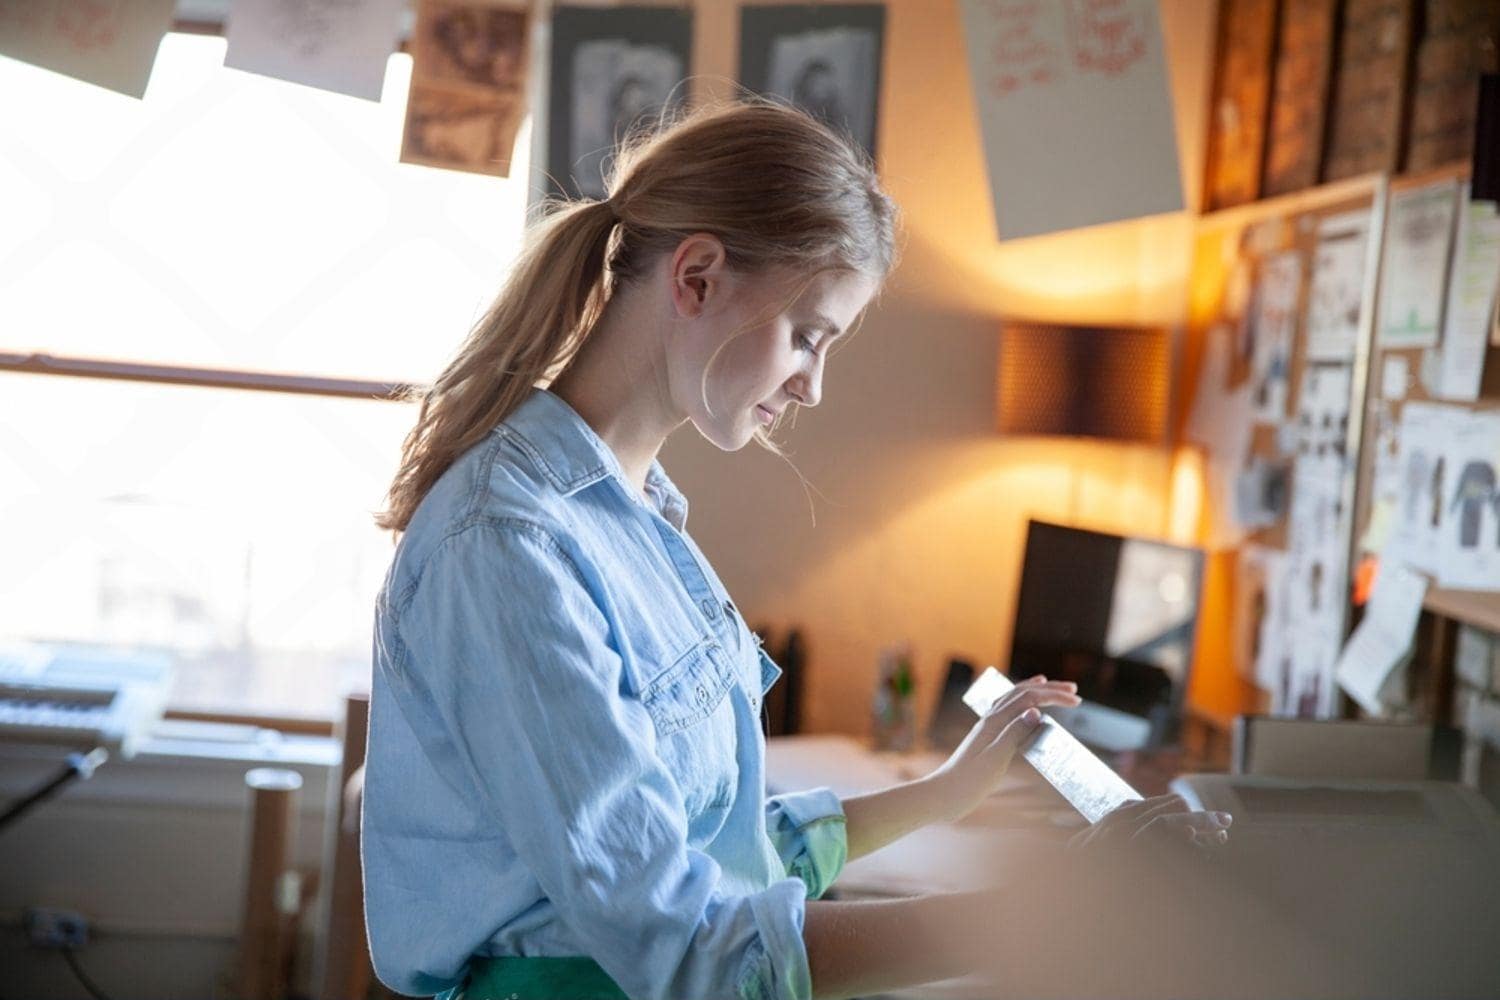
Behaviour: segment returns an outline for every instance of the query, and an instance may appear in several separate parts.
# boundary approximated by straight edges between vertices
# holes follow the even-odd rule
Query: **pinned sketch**
[[[1398,426],[1391,407],[1387,402],[1376,405],[1372,418],[1367,425],[1372,438],[1371,456],[1370,513],[1359,547],[1363,552],[1380,553],[1386,548],[1394,526],[1402,495]]]
[[[526,77],[529,61],[529,14],[525,3],[497,0],[419,0],[412,42],[412,75],[400,158],[402,162],[508,177],[515,138],[527,113]]]
[[[1257,419],[1264,422],[1278,422],[1286,417],[1292,348],[1296,330],[1298,302],[1302,272],[1301,255],[1294,250],[1267,257],[1261,262],[1244,326],[1250,345],[1252,398]]]
[[[1379,341],[1384,348],[1430,346],[1438,343],[1454,217],[1457,206],[1458,181],[1452,180],[1396,192],[1390,196],[1386,243],[1381,273],[1381,292],[1379,314]]]
[[[1342,462],[1346,455],[1352,371],[1348,364],[1340,365],[1310,365],[1304,369],[1298,398],[1297,427],[1297,455],[1318,458],[1334,457]]]
[[[741,13],[740,81],[749,91],[781,97],[855,139],[873,158],[875,154],[885,11],[882,4],[840,4],[824,6],[746,6]]]
[[[1377,717],[1390,715],[1405,704],[1404,671],[1398,669],[1409,659],[1427,585],[1427,579],[1398,562],[1382,562],[1364,617],[1340,655],[1336,669],[1337,683],[1368,713]]]
[[[1236,478],[1234,493],[1234,514],[1236,522],[1247,531],[1269,527],[1279,522],[1287,509],[1287,499],[1290,486],[1290,471],[1287,464],[1269,461],[1260,456],[1255,456]]]
[[[288,3],[283,0],[235,0],[229,7],[224,66],[369,100],[380,100],[388,57],[396,50],[404,0],[303,0],[299,3]]]
[[[1500,474],[1500,412],[1472,412],[1459,409],[1452,415],[1452,425],[1444,443],[1444,456],[1451,473],[1444,500],[1443,521],[1439,529],[1437,577],[1442,586],[1463,589],[1500,590]]]
[[[1452,476],[1447,455],[1448,445],[1464,412],[1456,407],[1409,401],[1402,409],[1397,462],[1399,469],[1399,497],[1390,536],[1383,551],[1384,559],[1405,563],[1412,568],[1434,575],[1440,571],[1439,549]]]
[[[1237,555],[1233,622],[1235,659],[1239,673],[1247,680],[1270,688],[1272,681],[1269,665],[1275,663],[1278,655],[1274,647],[1279,646],[1285,622],[1280,600],[1285,554],[1279,550],[1252,544],[1240,547]],[[1268,679],[1262,680],[1263,664]]]
[[[0,0],[0,54],[139,99],[144,95],[160,42],[170,26],[176,0]]]
[[[553,83],[550,149],[566,149],[566,156],[552,156],[548,172],[560,183],[569,178],[577,187],[568,194],[603,199],[607,194],[605,181],[616,150],[631,135],[675,115],[685,104],[692,13],[685,10],[653,9],[560,8],[553,26]]]
[[[1273,694],[1282,714],[1310,717],[1328,717],[1337,709],[1332,670],[1342,641],[1346,617],[1348,573],[1346,540],[1350,518],[1344,499],[1344,478],[1347,466],[1342,456],[1329,449],[1299,454],[1294,465],[1291,509],[1288,521],[1287,582],[1289,652],[1285,655],[1286,670]]]
[[[1264,608],[1260,613],[1253,664],[1253,680],[1256,685],[1273,693],[1273,704],[1285,704],[1291,689],[1292,621],[1291,580],[1286,552],[1262,548],[1259,560]]]
[[[1215,547],[1229,547],[1238,543],[1244,533],[1242,525],[1233,517],[1237,477],[1250,451],[1252,432],[1250,385],[1243,383],[1232,390],[1228,388],[1231,366],[1231,328],[1222,324],[1207,331],[1204,356],[1191,411],[1184,433],[1186,439],[1203,447],[1205,453],[1207,506],[1212,518],[1206,543]]]
[[[1183,207],[1174,120],[1156,0],[961,0],[960,9],[999,238],[1006,240],[1179,210]]]
[[[1319,225],[1307,312],[1307,358],[1314,361],[1352,362],[1358,339],[1370,215],[1370,210],[1360,210],[1322,219]]]
[[[1341,631],[1327,629],[1322,622],[1294,621],[1288,635],[1288,648],[1283,654],[1284,672],[1278,687],[1272,689],[1272,713],[1279,716],[1306,718],[1332,718],[1337,712],[1337,694],[1335,672],[1342,643]]]
[[[1478,399],[1483,371],[1490,313],[1500,291],[1500,215],[1494,202],[1470,202],[1463,198],[1444,315],[1436,395],[1446,399],[1473,401]]]

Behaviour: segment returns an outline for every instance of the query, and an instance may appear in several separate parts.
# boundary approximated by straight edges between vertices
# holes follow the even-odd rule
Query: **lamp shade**
[[[1076,436],[1147,442],[1163,442],[1166,428],[1170,377],[1169,339],[1165,328],[1093,327],[1009,323],[1002,327],[997,380],[997,411],[999,431],[1006,434]]]

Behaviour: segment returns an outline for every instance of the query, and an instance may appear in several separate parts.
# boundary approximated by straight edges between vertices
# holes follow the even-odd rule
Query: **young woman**
[[[760,700],[778,675],[685,527],[688,506],[655,459],[667,435],[685,423],[727,451],[767,437],[792,407],[817,405],[828,349],[856,325],[893,264],[895,211],[870,166],[847,142],[802,113],[766,102],[703,111],[631,146],[619,159],[606,201],[565,204],[539,226],[500,298],[425,396],[380,524],[402,535],[379,602],[362,834],[369,934],[379,977],[401,993],[488,997],[800,997],[843,994],[958,974],[973,957],[940,942],[942,919],[987,914],[982,896],[869,904],[814,902],[845,863],[933,820],[960,818],[992,791],[1043,706],[1076,703],[1071,684],[1025,683],[991,713],[937,773],[908,785],[842,802],[826,789],[766,799]],[[1154,801],[1129,813],[1132,830],[1181,803]]]

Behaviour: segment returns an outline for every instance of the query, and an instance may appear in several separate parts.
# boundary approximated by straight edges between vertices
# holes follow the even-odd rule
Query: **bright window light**
[[[397,157],[411,60],[393,54],[379,105],[223,68],[224,39],[173,34],[163,41],[144,101],[137,101],[0,57],[0,93],[25,96],[0,102],[0,350],[392,382],[429,382],[496,293],[521,243],[526,178],[501,179],[399,164]],[[394,403],[0,373],[0,638],[165,649],[179,657],[175,708],[282,716],[332,717],[340,691],[368,676],[373,600],[392,552],[391,539],[372,525],[415,411]],[[514,162],[529,161],[524,131]]]

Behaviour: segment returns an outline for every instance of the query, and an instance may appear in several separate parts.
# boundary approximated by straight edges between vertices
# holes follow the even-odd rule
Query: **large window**
[[[379,105],[222,68],[223,39],[172,34],[163,41],[145,100],[139,102],[0,57],[0,352],[391,383],[429,381],[494,294],[519,246],[526,184],[397,163],[410,60],[393,54]],[[340,691],[368,676],[372,602],[392,553],[391,539],[372,526],[414,410],[400,403],[0,371],[0,638],[169,650],[178,660],[174,708],[293,717],[332,717]],[[528,162],[524,132],[515,163]]]

